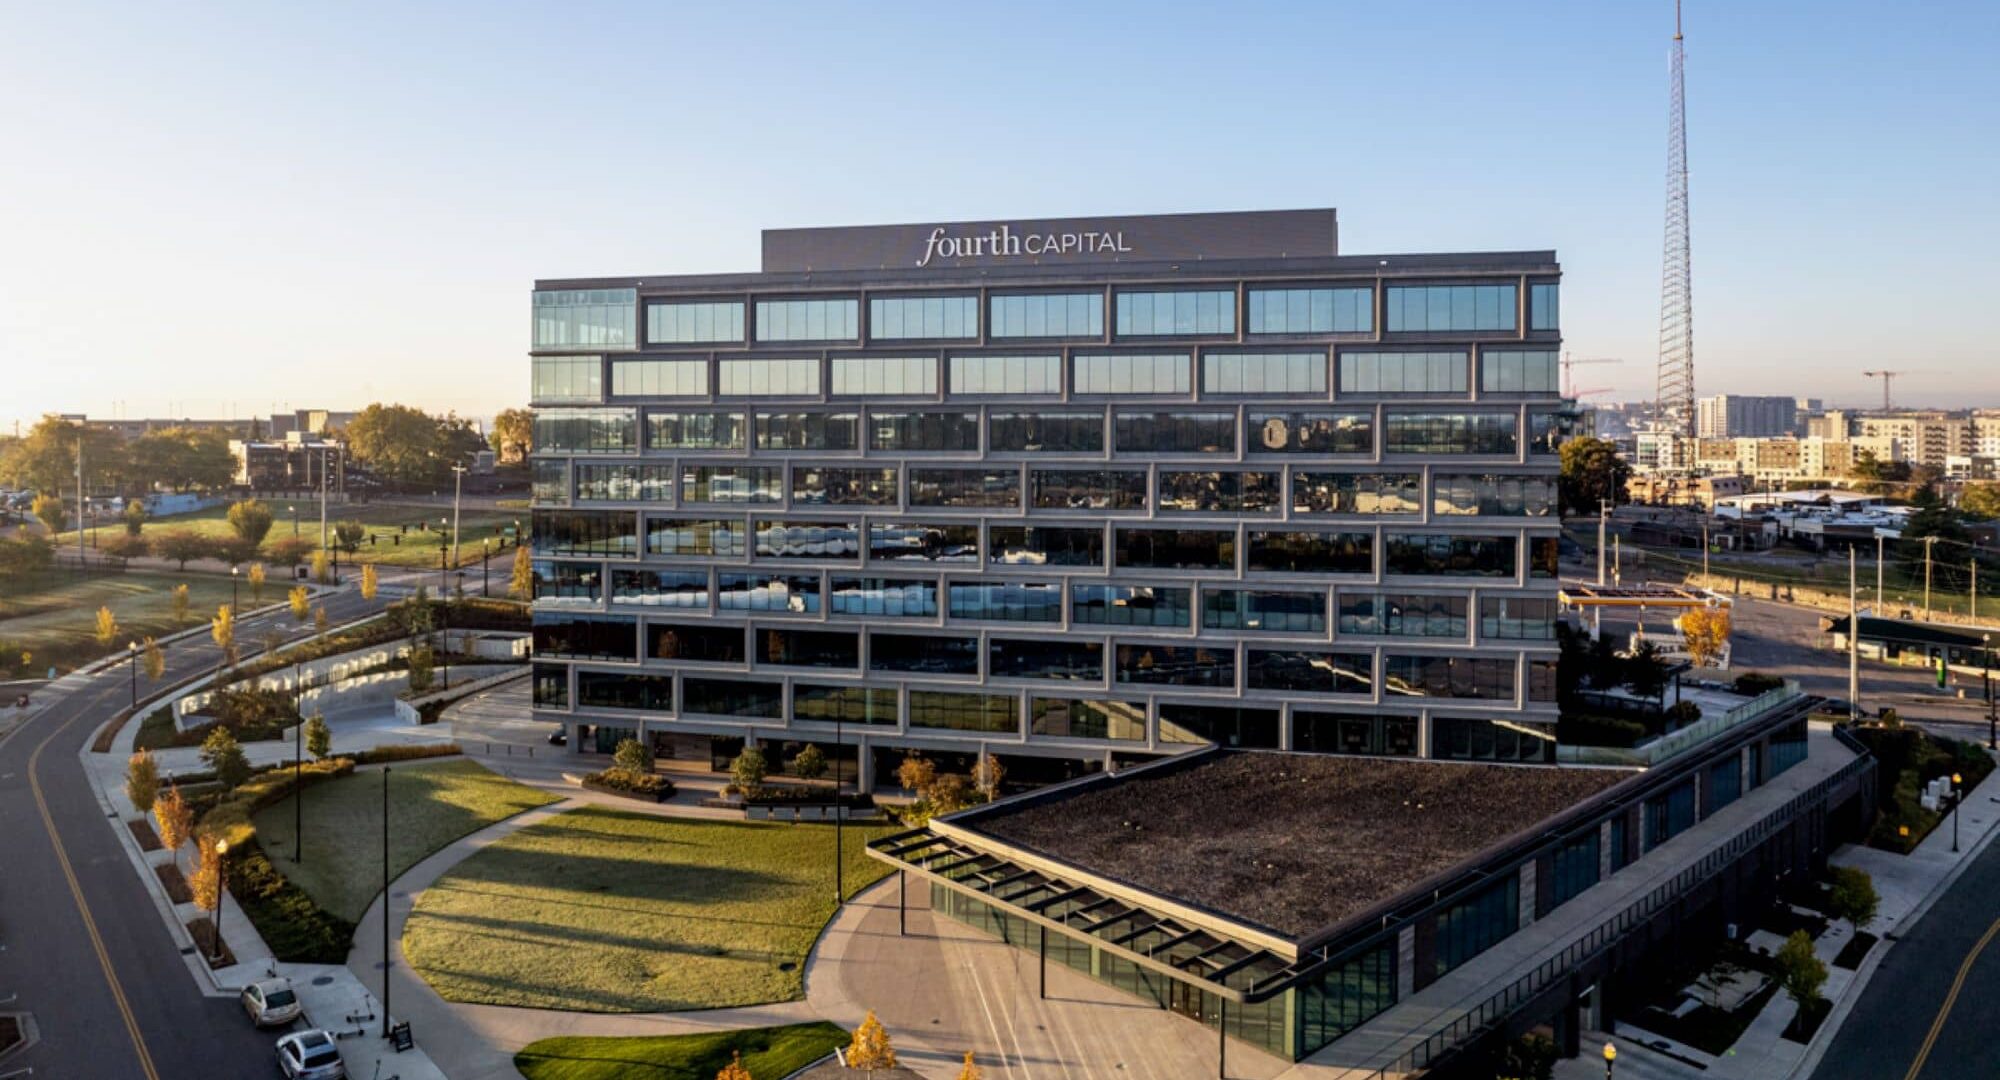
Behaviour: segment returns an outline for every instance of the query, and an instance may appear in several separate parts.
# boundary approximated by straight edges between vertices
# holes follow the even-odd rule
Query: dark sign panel
[[[1219,259],[1335,256],[1337,252],[1335,210],[1326,209],[1059,219],[1019,220],[769,230],[763,231],[763,269],[766,273],[844,270],[1076,264],[1114,262],[1165,262]]]

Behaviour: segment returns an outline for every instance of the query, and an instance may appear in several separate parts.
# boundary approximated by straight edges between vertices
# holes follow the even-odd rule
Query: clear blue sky
[[[214,415],[389,399],[484,416],[525,396],[528,290],[534,277],[754,270],[763,226],[1335,205],[1351,253],[1555,247],[1565,267],[1564,330],[1576,355],[1626,358],[1578,377],[1626,397],[1649,394],[1656,354],[1670,3],[1664,0],[1194,5],[1007,4],[92,4],[0,0],[0,371],[0,425],[47,410]],[[1687,17],[1698,390],[1873,398],[1863,367],[1923,368],[1898,384],[1911,403],[2000,404],[2000,361],[1989,322],[1999,297],[2000,3],[1691,2]]]

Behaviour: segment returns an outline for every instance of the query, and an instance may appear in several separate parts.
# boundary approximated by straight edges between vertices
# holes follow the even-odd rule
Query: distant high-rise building
[[[1724,394],[1703,398],[1698,401],[1697,437],[1702,438],[1772,437],[1797,434],[1797,400],[1787,396],[1753,396]]]
[[[1828,410],[1819,414],[1808,417],[1804,426],[1806,436],[1838,440],[1847,438],[1852,434],[1853,424],[1853,416],[1849,410]]]

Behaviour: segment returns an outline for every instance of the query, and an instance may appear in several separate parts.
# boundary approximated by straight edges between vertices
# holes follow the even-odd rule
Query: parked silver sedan
[[[287,1035],[278,1040],[276,1050],[279,1063],[284,1075],[291,1080],[344,1080],[346,1073],[334,1038],[328,1031],[313,1029]]]
[[[289,980],[282,978],[270,978],[247,985],[240,994],[240,1000],[251,1020],[258,1027],[284,1026],[302,1016],[302,1005]]]

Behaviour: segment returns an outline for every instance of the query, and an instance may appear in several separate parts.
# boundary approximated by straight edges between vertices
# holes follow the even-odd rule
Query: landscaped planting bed
[[[781,1079],[847,1044],[849,1034],[831,1023],[814,1023],[670,1036],[630,1037],[559,1037],[536,1041],[515,1054],[514,1065],[527,1080],[618,1080],[638,1076],[651,1080],[711,1080],[740,1052],[742,1064],[753,1077]]]

